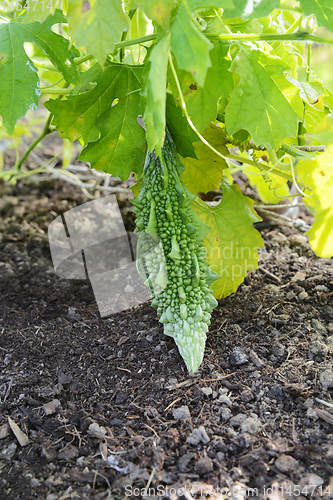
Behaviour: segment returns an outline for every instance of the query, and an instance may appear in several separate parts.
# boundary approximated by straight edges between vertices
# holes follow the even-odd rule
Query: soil
[[[203,364],[194,377],[189,375],[172,339],[166,337],[149,302],[106,318],[100,317],[89,280],[64,280],[53,271],[47,235],[48,224],[58,215],[88,200],[79,188],[55,180],[32,185],[27,182],[16,186],[0,185],[0,493],[1,500],[42,500],[145,498],[189,499],[194,498],[263,498],[328,497],[333,495],[333,271],[332,260],[316,258],[305,237],[290,228],[273,225],[261,230],[266,246],[260,253],[260,268],[249,275],[235,294],[221,301],[214,311]],[[123,202],[123,212],[127,214],[127,229],[133,230],[127,203]]]

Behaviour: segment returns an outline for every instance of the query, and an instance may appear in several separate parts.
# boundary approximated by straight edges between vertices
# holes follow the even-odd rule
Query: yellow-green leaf
[[[307,234],[312,248],[318,256],[329,258],[333,256],[333,211],[332,207],[333,189],[333,145],[330,145],[326,152],[319,155],[313,160],[303,160],[299,161],[297,170],[298,174],[298,181],[306,188],[310,191],[310,196],[303,199],[306,205],[315,217],[315,222]]]
[[[184,183],[187,189],[194,194],[201,192],[205,193],[219,187],[223,169],[228,168],[225,160],[216,154],[202,142],[193,142],[195,150],[196,158],[189,157],[185,158],[181,158],[182,162],[185,167],[182,177]],[[228,150],[225,146],[225,133],[222,128],[214,127],[207,127],[202,134],[205,139],[216,149],[223,155],[228,155]]]
[[[251,184],[256,186],[258,194],[263,202],[273,204],[278,204],[282,198],[288,197],[289,193],[289,188],[286,179],[270,172],[270,173],[262,175],[253,175],[261,172],[256,167],[248,166],[247,164],[246,169],[247,170],[246,174]],[[247,173],[249,172],[253,172],[253,174]]]
[[[104,64],[107,55],[114,51],[114,44],[119,41],[123,31],[129,29],[129,19],[123,11],[121,0],[91,0],[88,2],[81,0],[69,0],[69,6],[67,15],[68,21],[68,27],[71,38],[76,47],[85,47],[88,54],[91,53],[95,56],[99,63]]]
[[[136,7],[140,8],[144,11],[148,18],[154,21],[161,26],[166,30],[169,28],[170,16],[171,12],[175,5],[175,0],[134,0],[132,3],[132,9]]]
[[[261,220],[253,208],[253,202],[250,198],[243,196],[240,189],[236,184],[231,185],[225,180],[222,185],[223,197],[220,203],[214,207],[210,207],[201,200],[197,198],[193,204],[193,208],[203,221],[211,228],[205,239],[204,244],[208,253],[207,259],[212,270],[221,276],[211,284],[215,297],[219,299],[234,293],[243,281],[248,271],[255,270],[258,266],[258,249],[264,246],[260,233],[251,225]]]

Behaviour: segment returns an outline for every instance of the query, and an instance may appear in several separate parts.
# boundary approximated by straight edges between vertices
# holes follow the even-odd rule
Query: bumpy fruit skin
[[[152,306],[156,307],[160,322],[164,324],[164,334],[173,337],[184,360],[189,372],[197,372],[203,358],[206,336],[212,311],[218,304],[211,291],[210,284],[219,276],[208,267],[206,260],[207,254],[202,241],[209,230],[190,206],[195,198],[185,187],[180,176],[183,169],[170,137],[168,133],[162,150],[162,158],[156,156],[154,151],[147,156],[141,180],[140,193],[133,203],[136,207],[136,233],[139,237],[137,252],[137,264],[139,272],[151,290],[153,299]]]

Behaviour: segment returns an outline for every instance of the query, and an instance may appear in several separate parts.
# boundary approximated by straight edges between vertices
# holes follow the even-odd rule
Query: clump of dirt
[[[150,303],[101,319],[89,281],[60,279],[53,271],[47,236],[48,225],[59,214],[87,200],[79,189],[59,181],[35,186],[0,186],[0,311],[0,499],[44,499],[48,500],[134,498],[224,498],[228,495],[238,499],[248,496],[273,499],[297,496],[328,497],[333,491],[333,376],[332,365],[333,343],[333,261],[315,257],[305,237],[288,228],[273,226],[262,231],[266,247],[260,251],[260,269],[250,273],[237,293],[221,301],[214,311],[203,364],[198,373],[190,377],[172,339],[166,337]],[[17,424],[27,439],[22,438],[13,422]]]

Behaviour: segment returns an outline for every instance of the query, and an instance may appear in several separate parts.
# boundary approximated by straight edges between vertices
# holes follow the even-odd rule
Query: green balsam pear
[[[134,201],[136,216],[136,232],[138,236],[137,261],[138,270],[151,290],[153,299],[152,306],[156,307],[160,322],[164,324],[164,333],[174,339],[189,371],[196,372],[202,361],[211,313],[217,304],[209,285],[219,276],[208,267],[206,260],[207,253],[202,242],[209,229],[192,209],[191,204],[195,198],[185,187],[180,174],[184,169],[174,148],[171,137],[167,134],[162,150],[162,157],[157,157],[154,151],[147,155],[141,181],[140,193]]]

